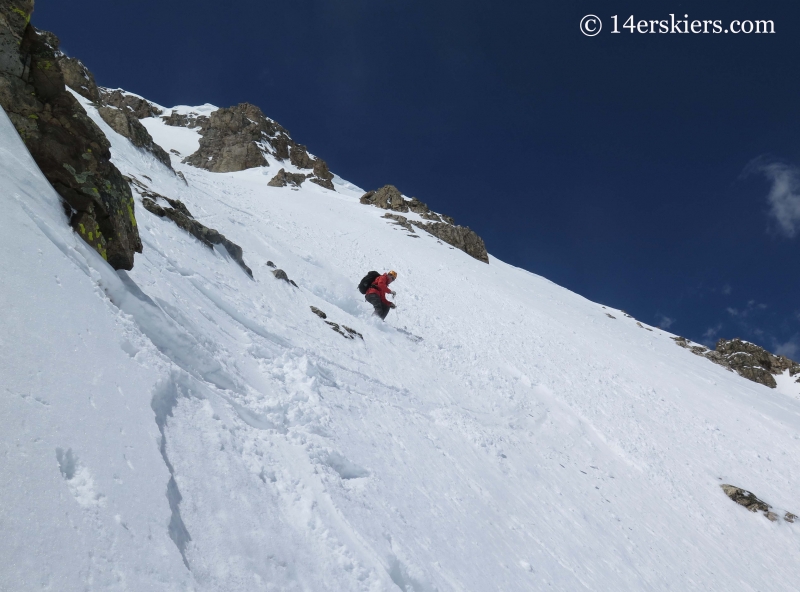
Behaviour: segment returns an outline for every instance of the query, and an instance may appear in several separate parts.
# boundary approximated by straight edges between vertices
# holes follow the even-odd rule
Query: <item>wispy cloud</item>
[[[725,284],[722,288],[721,290],[723,295],[730,295],[732,292],[732,288],[729,284]]]
[[[657,314],[656,316],[657,324],[660,328],[664,329],[668,329],[675,323],[676,319],[667,316],[662,314]]]
[[[754,300],[749,300],[744,308],[727,307],[726,310],[729,315],[733,317],[746,318],[755,312],[764,310],[769,307],[763,303],[758,303]]]
[[[800,168],[784,163],[759,158],[749,164],[744,173],[757,172],[763,174],[772,184],[767,198],[770,208],[770,215],[774,220],[780,233],[789,238],[793,238],[800,230]]]
[[[711,348],[715,346],[719,333],[724,325],[720,323],[713,327],[709,327],[702,335],[703,340],[701,343]]]
[[[800,335],[795,335],[789,340],[783,343],[779,343],[774,346],[774,353],[785,356],[793,360],[797,361],[800,353]]]

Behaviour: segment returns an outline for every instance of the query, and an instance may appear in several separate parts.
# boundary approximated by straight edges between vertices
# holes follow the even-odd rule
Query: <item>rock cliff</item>
[[[93,78],[86,77],[78,64],[64,60],[54,35],[37,31],[29,22],[33,7],[33,0],[0,0],[0,102],[43,173],[63,199],[70,225],[116,269],[132,269],[134,261],[134,254],[143,250],[134,213],[134,203],[130,188],[110,159],[110,145],[104,134],[88,117],[77,101],[66,88],[65,80],[74,80],[83,92],[92,95]]]

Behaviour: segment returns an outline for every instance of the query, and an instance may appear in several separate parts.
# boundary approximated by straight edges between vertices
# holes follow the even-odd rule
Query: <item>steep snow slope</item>
[[[283,163],[237,173],[214,174],[179,164],[189,186],[114,132],[82,101],[113,144],[114,162],[152,191],[184,202],[195,217],[242,246],[253,281],[221,250],[210,250],[171,223],[136,207],[144,249],[131,273],[116,273],[67,229],[56,195],[38,172],[4,115],[0,124],[0,167],[7,212],[0,220],[2,299],[2,432],[0,499],[0,590],[406,590],[792,590],[799,578],[800,525],[769,521],[730,502],[718,485],[726,482],[752,490],[779,510],[799,511],[800,405],[797,399],[750,382],[674,345],[666,332],[639,328],[633,320],[496,259],[485,265],[423,233],[417,239],[380,217],[383,211],[358,204],[359,190],[337,179],[337,193],[308,183],[299,190],[266,186]],[[397,307],[384,323],[375,320],[354,285],[368,269],[397,269]],[[162,148],[186,150],[195,131],[143,121]],[[344,339],[309,310],[314,305],[364,338]],[[266,261],[276,262],[300,287],[274,279]]]

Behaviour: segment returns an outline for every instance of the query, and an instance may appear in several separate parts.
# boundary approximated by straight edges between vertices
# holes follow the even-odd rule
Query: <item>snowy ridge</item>
[[[728,482],[751,491],[778,509],[799,512],[800,404],[797,398],[750,382],[674,345],[669,335],[493,258],[488,266],[422,232],[413,241],[377,209],[357,203],[362,190],[336,177],[336,193],[307,182],[298,190],[266,186],[278,166],[214,174],[172,161],[188,185],[109,128],[86,100],[78,99],[111,141],[114,164],[152,191],[184,202],[196,219],[242,245],[252,280],[222,250],[210,250],[169,221],[136,207],[144,249],[131,272],[115,272],[66,226],[58,197],[36,168],[4,114],[0,115],[0,168],[7,209],[2,219],[2,388],[3,445],[0,462],[10,478],[0,484],[1,590],[321,590],[484,591],[507,590],[789,590],[795,588],[800,568],[791,558],[800,548],[800,525],[766,520],[730,502],[718,485]],[[397,307],[382,324],[354,288],[367,269],[397,269]],[[152,118],[141,121],[161,146],[187,156],[194,132]],[[364,336],[346,340],[310,311],[312,305]],[[274,261],[299,287],[274,279],[267,261]]]

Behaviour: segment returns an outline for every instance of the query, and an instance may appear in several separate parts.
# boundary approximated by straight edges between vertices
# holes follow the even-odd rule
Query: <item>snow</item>
[[[137,205],[137,218],[144,247],[131,272],[115,272],[68,228],[57,196],[38,170],[4,114],[0,119],[0,180],[7,210],[0,219],[1,318],[2,431],[0,499],[0,589],[241,591],[248,590],[469,591],[526,590],[791,590],[799,577],[800,525],[769,521],[730,502],[718,485],[726,482],[752,491],[779,510],[800,513],[800,392],[758,386],[674,344],[669,333],[638,327],[634,320],[494,258],[484,264],[422,232],[413,241],[376,208],[359,204],[361,190],[337,177],[335,193],[308,182],[299,190],[266,186],[282,164],[219,175],[174,162],[189,184],[109,129],[86,101],[79,99],[110,140],[116,165],[155,192],[183,201],[198,220],[242,246],[252,280],[222,251],[213,250]],[[398,270],[396,307],[382,323],[354,288],[367,270]],[[161,146],[189,155],[189,132],[152,118],[142,121]],[[364,336],[346,340],[309,310],[312,305]],[[299,287],[274,279],[266,261],[274,261]]]

